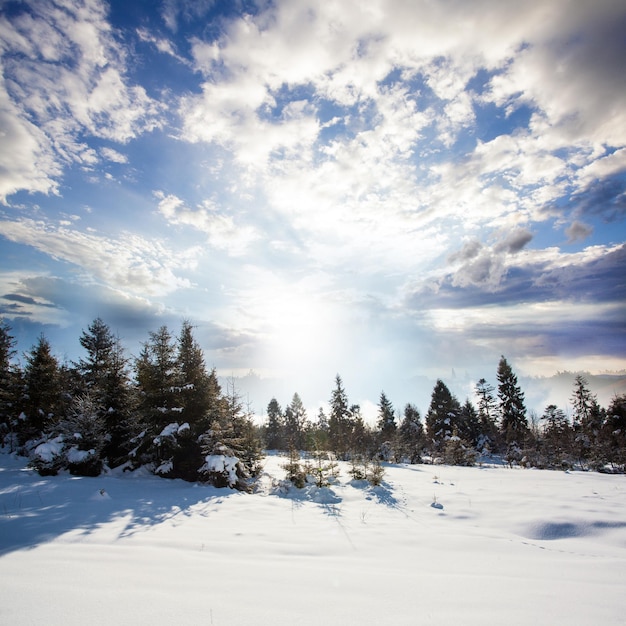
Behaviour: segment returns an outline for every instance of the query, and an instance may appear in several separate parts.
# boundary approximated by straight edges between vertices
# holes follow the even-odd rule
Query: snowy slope
[[[375,488],[350,480],[345,465],[337,482],[328,488],[286,489],[281,484],[284,459],[268,456],[258,492],[250,495],[136,473],[83,479],[66,475],[44,478],[25,468],[23,460],[0,454],[0,624],[213,624],[218,625],[293,624],[457,624],[623,624],[626,617],[624,574],[626,570],[626,477],[488,467],[386,466],[385,485]]]

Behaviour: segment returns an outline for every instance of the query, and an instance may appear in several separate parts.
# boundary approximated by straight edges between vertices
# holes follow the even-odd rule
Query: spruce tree
[[[421,456],[424,446],[424,432],[419,411],[413,404],[407,404],[404,409],[404,417],[398,429],[398,454],[403,461],[410,463],[417,463],[421,462]]]
[[[104,421],[108,439],[102,450],[103,458],[113,467],[124,462],[130,449],[129,443],[136,431],[134,412],[135,396],[131,387],[128,365],[120,339],[114,336],[109,327],[101,318],[96,318],[80,338],[81,345],[87,352],[87,357],[79,360],[78,369],[82,378],[82,386],[98,414]]]
[[[480,428],[480,437],[477,446],[479,450],[494,451],[497,447],[498,440],[497,413],[497,404],[495,396],[495,388],[482,377],[477,383],[475,387],[475,393],[478,399],[477,409]]]
[[[15,340],[11,334],[11,330],[8,324],[4,320],[0,319],[0,446],[4,446],[8,442],[13,452],[14,443],[13,436],[16,417],[15,412],[16,407],[18,378],[16,370],[11,366],[11,360],[15,354]]]
[[[349,408],[347,395],[341,377],[337,374],[335,380],[335,388],[332,392],[330,402],[329,427],[329,443],[331,450],[341,458],[347,457],[348,452],[350,445],[351,423],[351,414]]]
[[[156,332],[149,332],[149,341],[143,344],[140,354],[135,363],[136,377],[140,392],[141,402],[139,409],[144,420],[148,426],[158,430],[177,420],[180,414],[179,393],[178,393],[180,378],[178,374],[176,345],[167,327],[162,325]]]
[[[21,401],[23,409],[23,418],[19,423],[21,444],[30,439],[35,439],[40,437],[57,423],[60,417],[60,410],[62,405],[59,363],[53,354],[50,344],[42,333],[29,353],[25,355],[26,363],[24,370],[24,393]]]
[[[524,442],[528,432],[528,426],[526,418],[526,409],[524,403],[524,395],[518,384],[517,378],[507,360],[502,356],[497,369],[498,391],[500,418],[500,430],[507,444],[521,446]]]
[[[295,392],[290,403],[285,409],[283,422],[284,426],[284,431],[285,443],[288,449],[304,450],[305,444],[305,433],[307,421],[306,411],[298,393]]]
[[[151,464],[158,473],[169,475],[173,467],[173,455],[176,449],[176,438],[174,434],[182,425],[179,421],[182,408],[179,404],[179,385],[180,379],[178,370],[176,345],[167,327],[162,325],[156,332],[150,332],[148,342],[144,343],[139,356],[135,361],[135,374],[139,399],[138,414],[142,429],[142,435],[138,441],[134,441],[135,448],[131,453],[131,460],[135,466],[147,464]]]
[[[283,415],[281,407],[276,398],[272,398],[267,407],[267,422],[265,430],[265,442],[267,449],[274,450],[285,449],[283,433]]]
[[[451,437],[458,424],[461,407],[458,401],[441,379],[438,379],[433,390],[431,397],[431,402],[426,417],[427,434],[435,450],[440,452],[443,448],[443,443]]]
[[[597,401],[596,397],[590,390],[586,378],[580,374],[575,377],[573,393],[571,397],[575,452],[580,462],[586,459],[592,460],[596,457],[600,443],[600,438],[604,417],[602,410]]]
[[[553,404],[547,406],[541,419],[544,423],[543,436],[543,444],[544,458],[548,465],[562,467],[568,462],[567,459],[571,445],[571,429],[565,413],[555,405]]]
[[[383,441],[391,440],[395,435],[397,428],[393,406],[391,402],[383,391],[380,396],[378,407],[378,429]]]

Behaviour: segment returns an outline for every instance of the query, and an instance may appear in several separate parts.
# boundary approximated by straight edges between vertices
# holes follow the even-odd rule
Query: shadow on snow
[[[192,515],[191,508],[203,504],[207,505],[200,514],[207,515],[208,508],[239,492],[177,480],[168,480],[137,470],[136,475],[105,475],[98,477],[79,477],[63,474],[53,477],[41,477],[33,470],[26,469],[16,461],[13,467],[4,467],[0,473],[0,556],[16,550],[33,548],[68,533],[78,533],[78,537],[90,535],[109,522],[117,522],[116,531],[119,538],[127,537],[180,515]],[[137,483],[138,479],[147,489],[142,497]]]

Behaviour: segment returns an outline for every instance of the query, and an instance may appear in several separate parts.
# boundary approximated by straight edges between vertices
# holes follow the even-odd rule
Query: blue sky
[[[261,412],[273,394],[286,403],[297,390],[309,407],[328,399],[336,372],[341,374],[353,402],[375,403],[383,389],[397,406],[413,400],[423,411],[429,402],[420,382],[457,376],[468,393],[477,378],[494,379],[501,353],[521,376],[547,376],[562,370],[598,372],[626,370],[625,248],[626,184],[626,7],[620,0],[503,2],[483,1],[268,2],[43,0],[5,1],[0,6],[0,203],[0,313],[12,327],[22,353],[44,332],[62,358],[78,358],[80,331],[100,315],[134,355],[149,332],[166,323],[176,333],[183,318],[193,321],[208,364],[227,376],[256,372],[255,410]]]

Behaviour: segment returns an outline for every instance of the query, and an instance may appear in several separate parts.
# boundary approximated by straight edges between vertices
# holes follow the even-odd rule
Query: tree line
[[[267,406],[267,419],[263,429],[263,438],[268,448],[283,450],[330,450],[341,459],[350,460],[356,457],[406,463],[435,462],[458,465],[473,465],[481,458],[498,456],[510,464],[542,468],[578,468],[618,472],[626,471],[626,396],[615,396],[607,410],[601,407],[583,375],[576,375],[571,396],[572,410],[571,420],[557,405],[548,405],[541,416],[528,412],[517,377],[504,355],[500,360],[496,372],[497,388],[482,378],[475,385],[476,404],[467,398],[462,405],[442,380],[436,382],[424,420],[416,406],[410,402],[399,412],[383,391],[379,399],[376,425],[372,428],[364,422],[358,405],[350,404],[341,377],[337,374],[329,405],[328,415],[321,409],[314,420],[308,420],[300,396],[296,393],[283,411],[274,397]]]
[[[497,365],[497,389],[481,378],[475,388],[476,405],[468,399],[462,405],[441,379],[437,381],[424,420],[414,403],[397,412],[383,391],[380,395],[376,425],[365,424],[359,405],[350,403],[341,377],[337,374],[326,414],[322,408],[311,420],[297,392],[284,410],[274,397],[268,404],[265,422],[258,426],[231,378],[222,389],[215,370],[206,368],[203,352],[194,336],[192,323],[184,321],[177,336],[164,326],[150,333],[137,358],[128,358],[120,341],[99,317],[78,338],[85,354],[77,362],[60,364],[43,334],[25,355],[23,366],[15,363],[15,343],[9,324],[0,321],[0,440],[2,446],[29,457],[33,467],[44,476],[66,470],[77,475],[99,475],[105,467],[131,470],[146,466],[158,475],[247,490],[261,469],[262,449],[306,451],[320,459],[322,454],[354,461],[435,462],[470,465],[486,455],[499,455],[511,463],[540,467],[580,467],[624,472],[626,465],[626,396],[615,397],[608,409],[601,408],[583,376],[577,376],[572,394],[572,420],[554,405],[547,406],[543,416],[527,415],[522,392],[512,368],[503,356]]]

